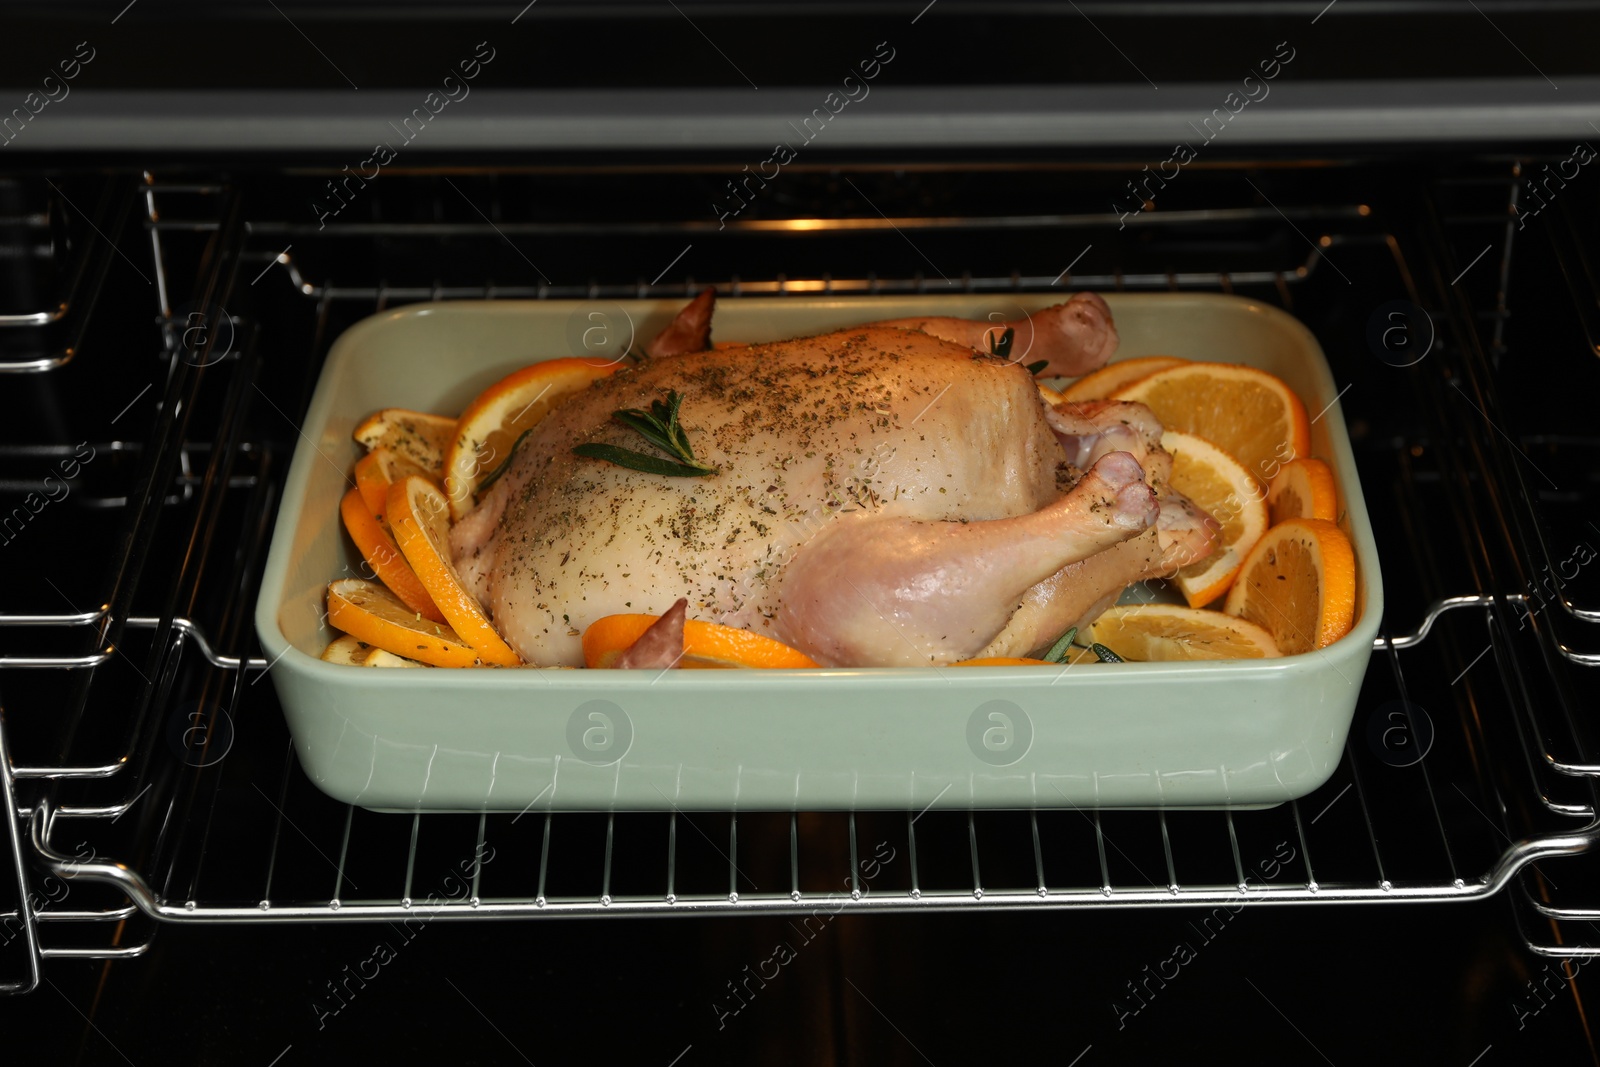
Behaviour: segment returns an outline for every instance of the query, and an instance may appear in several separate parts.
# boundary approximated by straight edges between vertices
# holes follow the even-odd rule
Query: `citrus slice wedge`
[[[374,647],[367,654],[361,665],[365,667],[392,668],[422,668],[428,665],[409,658],[391,653],[386,650]]]
[[[1154,603],[1111,607],[1086,629],[1082,640],[1100,643],[1128,661],[1151,662],[1260,658],[1277,658],[1281,654],[1269,632],[1249,621],[1214,611]]]
[[[420,668],[426,665],[370,645],[347,634],[332,641],[320,657],[325,661],[351,666],[398,668]]]
[[[1048,407],[1053,407],[1063,402],[1064,398],[1062,394],[1054,389],[1039,382],[1037,387],[1042,400]]]
[[[1297,459],[1284,465],[1272,481],[1266,497],[1271,523],[1276,524],[1292,518],[1312,518],[1335,521],[1337,517],[1337,493],[1335,479],[1329,466],[1321,460],[1310,457]]]
[[[1232,584],[1246,556],[1268,527],[1268,509],[1256,480],[1238,461],[1210,442],[1193,435],[1170,430],[1162,435],[1162,447],[1174,457],[1170,484],[1220,523],[1219,545],[1207,558],[1180,568],[1173,580],[1191,608],[1203,607],[1224,594]]]
[[[1310,451],[1309,422],[1303,402],[1282,380],[1266,372],[1240,365],[1216,363],[1188,363],[1161,370],[1113,392],[1112,399],[1142,402],[1151,408],[1165,429],[1197,435],[1229,453],[1265,486],[1277,473],[1282,464]]]
[[[445,618],[393,539],[385,523],[370,511],[359,488],[351,488],[342,498],[340,510],[344,526],[374,574],[403,603],[412,611],[433,622],[444,622]]]
[[[1062,662],[1026,657],[983,657],[955,662],[948,665],[955,667],[1009,666],[1044,666],[1061,668],[1080,662],[1099,662],[1098,656],[1089,648],[1070,647]]]
[[[484,662],[501,666],[518,666],[522,661],[495,629],[474,595],[466,588],[450,558],[448,508],[443,492],[425,476],[409,475],[389,486],[386,508],[395,540],[415,574],[456,633],[469,644]]]
[[[705,621],[692,619],[685,622],[684,633],[685,652],[677,667],[691,669],[765,668],[815,668],[820,664],[792,647],[754,632]],[[661,616],[645,614],[615,614],[598,619],[583,631],[582,643],[586,666],[593,668],[608,668]]]
[[[442,479],[445,453],[455,435],[456,420],[449,417],[396,408],[378,410],[358,426],[353,433],[354,439],[370,451],[382,447],[387,447],[416,464],[436,479]]]
[[[485,389],[463,412],[443,458],[444,472],[443,482],[452,520],[457,520],[470,510],[480,485],[508,460],[518,439],[563,400],[597,380],[615,373],[622,365],[615,363],[597,364],[578,358],[561,358],[538,363],[516,371]]]
[[[439,667],[470,667],[480,664],[478,653],[446,624],[421,620],[384,586],[364,579],[341,579],[330,583],[327,593],[328,619],[330,625],[361,641],[390,653]]]
[[[386,518],[386,498],[389,485],[409,474],[428,474],[425,469],[413,461],[402,456],[387,446],[380,446],[361,458],[355,465],[354,474],[357,486],[369,510],[381,520]]]
[[[1116,390],[1140,380],[1158,371],[1188,362],[1180,358],[1167,356],[1149,356],[1114,362],[1078,379],[1062,392],[1063,399],[1069,402],[1081,402],[1108,398]]]
[[[1247,557],[1229,593],[1225,607],[1227,614],[1251,621],[1271,633],[1280,651],[1286,655],[1324,648],[1349,632],[1353,624],[1356,587],[1354,554],[1348,538],[1333,521],[1293,518],[1270,528]]]
[[[325,648],[320,657],[323,661],[343,665],[358,666],[362,665],[368,652],[374,647],[345,633],[333,641]]]

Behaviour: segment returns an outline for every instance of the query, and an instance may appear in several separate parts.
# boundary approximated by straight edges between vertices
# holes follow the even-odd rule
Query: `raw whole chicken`
[[[663,614],[687,597],[689,616],[752,630],[785,642],[827,666],[937,666],[980,655],[1023,655],[1046,646],[1070,625],[1091,620],[1133,582],[1165,574],[1211,553],[1215,523],[1164,484],[1172,461],[1159,447],[1161,426],[1143,405],[1106,402],[1048,408],[1025,367],[990,353],[996,324],[935,318],[878,323],[780,343],[711,348],[709,290],[648,347],[649,357],[566,400],[527,435],[505,473],[451,532],[456,565],[507,641],[531,664],[582,665],[581,631],[595,620],[613,613]],[[640,436],[611,418],[618,409],[648,409],[671,392],[682,396],[680,419],[697,459],[718,469],[709,477],[669,477],[574,454],[584,442],[648,449]],[[1032,317],[1029,360],[1048,360],[1046,374],[1076,376],[1102,365],[1117,345],[1109,311],[1097,295],[1082,294]]]

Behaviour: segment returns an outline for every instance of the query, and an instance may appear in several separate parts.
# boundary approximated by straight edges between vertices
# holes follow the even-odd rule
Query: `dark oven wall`
[[[1592,4],[1084,4],[732,5],[513,4],[439,13],[420,5],[197,7],[13,8],[0,50],[28,117],[12,116],[0,172],[0,767],[10,833],[0,851],[0,989],[12,1047],[98,1060],[295,1063],[382,1052],[480,1062],[948,1062],[1046,1053],[1064,1062],[1498,1062],[1594,1055],[1579,973],[1596,948],[1594,675],[1600,582],[1595,573],[1600,200],[1593,174]],[[364,317],[424,301],[586,300],[604,332],[570,331],[568,355],[623,342],[619,300],[686,299],[710,284],[720,299],[970,293],[1007,318],[1020,298],[1081,292],[1230,294],[1299,318],[1327,353],[1375,531],[1388,603],[1338,770],[1309,797],[1264,810],[381,814],[331,800],[300,768],[251,618],[290,460],[329,346]],[[819,919],[818,902],[880,854],[882,878]],[[470,887],[433,911],[419,908],[472,855]]]

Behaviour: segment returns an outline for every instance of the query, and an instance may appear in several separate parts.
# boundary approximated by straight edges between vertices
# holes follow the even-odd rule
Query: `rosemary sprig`
[[[986,332],[986,339],[991,355],[1005,359],[1010,360],[1014,337],[1014,328],[1007,327],[998,336],[992,331]],[[1040,360],[1024,365],[1030,375],[1036,376],[1049,367],[1049,360]]]
[[[703,477],[718,473],[718,469],[696,460],[686,432],[678,419],[683,398],[675,391],[669,391],[665,400],[653,400],[650,409],[622,409],[612,413],[613,420],[637,433],[651,444],[676,458],[671,460],[610,444],[588,443],[575,446],[572,451],[579,456],[599,459],[643,472],[674,477]]]
[[[689,465],[612,445],[599,443],[589,443],[573,447],[573,452],[581,456],[603,460],[625,467],[648,473],[674,477],[702,477],[717,473],[716,468],[708,468],[701,465]]]
[[[1074,626],[1065,631],[1050,648],[1043,658],[1046,662],[1059,663],[1064,663],[1069,649],[1077,636],[1078,628]]]
[[[1074,626],[1061,635],[1044,655],[1043,659],[1048,662],[1065,663],[1071,647],[1079,647],[1075,643],[1079,628]],[[1098,642],[1092,642],[1087,648],[1095,654],[1100,662],[1109,663],[1124,663],[1124,659],[1108,647]]]
[[[1009,359],[1015,331],[1013,327],[1006,327],[997,339],[995,334],[991,331],[986,333],[986,338],[991,354],[999,358]]]

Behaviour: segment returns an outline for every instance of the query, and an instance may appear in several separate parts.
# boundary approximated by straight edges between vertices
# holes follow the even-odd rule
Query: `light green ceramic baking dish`
[[[682,302],[456,302],[410,306],[364,319],[338,339],[323,369],[288,476],[256,614],[257,629],[303,766],[318,787],[340,800],[379,810],[868,809],[874,808],[1263,806],[1302,796],[1324,783],[1338,764],[1382,611],[1379,563],[1333,379],[1316,340],[1297,320],[1273,308],[1221,295],[1108,295],[1122,339],[1119,359],[1158,353],[1249,364],[1282,376],[1320,417],[1312,426],[1315,452],[1333,465],[1358,563],[1357,619],[1352,633],[1324,650],[1270,661],[1087,665],[1060,672],[1031,668],[772,671],[394,670],[339,667],[317,659],[333,634],[324,620],[324,587],[361,564],[341,529],[337,507],[359,449],[350,436],[359,419],[383,406],[456,413],[484,386],[529,361],[625,348],[630,329],[648,339]],[[895,298],[749,298],[727,301],[717,310],[716,335],[727,340],[777,340],[884,318],[931,314],[1007,318],[1052,304],[1048,295]]]

